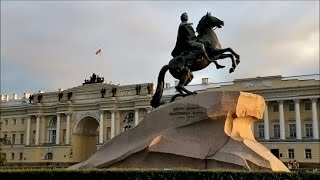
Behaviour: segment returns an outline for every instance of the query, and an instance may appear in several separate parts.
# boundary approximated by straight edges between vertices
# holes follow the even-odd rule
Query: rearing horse
[[[185,96],[193,94],[196,94],[196,92],[191,92],[184,87],[190,83],[193,78],[192,72],[204,69],[211,63],[219,59],[230,58],[232,62],[232,66],[229,70],[229,73],[232,73],[240,62],[240,56],[236,53],[229,47],[224,49],[221,46],[217,36],[213,29],[214,27],[221,28],[224,24],[224,22],[208,13],[201,18],[196,29],[198,33],[197,40],[204,42],[211,42],[206,44],[206,50],[211,60],[209,60],[203,57],[199,57],[199,53],[194,51],[189,51],[181,53],[182,54],[171,59],[168,65],[164,65],[161,69],[158,76],[158,82],[155,94],[153,96],[150,104],[154,109],[164,103],[160,102],[163,93],[165,73],[169,70],[170,74],[175,78],[179,80],[179,84],[175,87],[179,94],[174,95],[171,99],[172,102],[176,97],[181,96]],[[192,63],[190,64],[187,63],[190,58]],[[229,52],[228,54],[224,54],[225,52]]]

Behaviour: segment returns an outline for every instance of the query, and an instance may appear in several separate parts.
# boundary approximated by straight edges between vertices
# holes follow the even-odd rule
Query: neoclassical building
[[[19,99],[15,93],[11,98],[7,95],[1,95],[1,120],[2,126],[0,136],[9,139],[11,144],[1,146],[1,152],[5,153],[8,164],[36,165],[40,164],[57,165],[68,165],[83,161],[92,155],[101,145],[122,132],[137,125],[152,110],[149,103],[155,90],[155,84],[151,83],[128,85],[116,85],[100,82],[91,83],[87,81],[80,86],[53,92],[41,92],[30,94],[26,93]],[[292,77],[273,76],[239,79],[229,82],[213,83],[207,78],[203,78],[201,84],[187,86],[188,90],[205,91],[244,91],[259,94],[265,98],[267,107],[264,114],[264,118],[257,122],[253,128],[256,139],[265,145],[276,156],[282,161],[296,160],[304,167],[308,168],[312,167],[319,168],[320,164],[319,121],[320,117],[320,74],[313,75],[291,76]],[[164,92],[164,99],[169,101],[171,96],[176,93],[174,86],[166,85]]]

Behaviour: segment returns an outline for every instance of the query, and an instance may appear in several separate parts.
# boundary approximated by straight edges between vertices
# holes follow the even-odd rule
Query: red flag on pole
[[[101,55],[101,48],[99,48],[96,52],[95,54],[98,55],[102,56]]]

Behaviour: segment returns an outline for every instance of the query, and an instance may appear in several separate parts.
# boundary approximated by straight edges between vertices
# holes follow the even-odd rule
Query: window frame
[[[47,154],[46,152],[45,159],[46,160],[53,160],[53,153],[49,152]]]
[[[289,138],[296,138],[297,136],[296,124],[294,123],[289,123],[288,126],[289,134]],[[294,127],[291,127],[292,126]]]
[[[24,144],[24,134],[22,132],[20,135],[20,143],[21,145]]]
[[[309,147],[308,149],[305,149],[305,159],[312,159],[312,151]],[[307,151],[308,151],[308,152],[307,153]]]
[[[295,110],[295,104],[293,103],[289,103],[288,105],[288,109],[290,112],[294,112]]]
[[[280,132],[281,134],[280,129],[280,124],[273,124],[273,134],[274,138],[280,138]],[[277,126],[277,128],[274,127]]]
[[[48,132],[48,143],[53,144],[57,143],[56,142],[56,129],[49,129]]]
[[[279,112],[279,105],[277,104],[273,104],[273,112]]]
[[[258,124],[258,130],[259,138],[263,139],[264,137],[265,139],[265,131],[264,124]]]
[[[289,150],[288,148],[288,158],[290,159],[294,159],[295,158],[294,149],[290,148]]]
[[[23,160],[23,153],[21,151],[19,154],[19,160]]]
[[[304,110],[306,111],[310,111],[312,109],[312,105],[311,101],[305,101],[304,106]]]
[[[311,123],[305,123],[305,134],[306,138],[313,138],[313,124]],[[307,125],[310,125],[310,127],[307,127]]]

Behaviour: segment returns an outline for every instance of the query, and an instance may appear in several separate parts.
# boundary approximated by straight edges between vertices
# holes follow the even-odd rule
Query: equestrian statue
[[[213,16],[209,12],[202,17],[197,26],[196,31],[199,36],[195,36],[195,32],[192,27],[192,23],[188,23],[188,17],[187,13],[183,13],[180,17],[182,21],[179,26],[176,45],[171,54],[173,57],[168,64],[163,66],[160,71],[158,77],[158,81],[156,91],[152,98],[150,104],[154,109],[165,103],[161,102],[164,86],[165,73],[169,70],[170,74],[179,81],[175,88],[179,93],[173,96],[170,101],[173,101],[180,96],[184,97],[189,95],[196,94],[196,92],[192,92],[184,88],[192,81],[193,77],[192,72],[201,70],[207,67],[210,63],[214,63],[217,69],[224,68],[225,66],[218,64],[217,60],[228,58],[230,58],[232,62],[232,66],[229,70],[229,73],[232,73],[240,62],[240,56],[229,47],[227,48],[222,48],[217,36],[213,28],[220,28],[224,25],[223,21]]]

